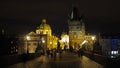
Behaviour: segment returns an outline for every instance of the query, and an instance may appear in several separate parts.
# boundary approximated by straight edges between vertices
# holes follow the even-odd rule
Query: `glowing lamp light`
[[[56,45],[58,44],[56,43],[55,43]]]
[[[85,43],[88,41],[84,40],[81,45],[85,44]]]
[[[114,53],[114,55],[118,54],[118,51],[111,51],[112,56]]]
[[[95,40],[95,36],[92,36],[91,39],[94,40]]]
[[[65,38],[62,38],[62,41],[65,42],[66,41]]]
[[[52,42],[49,43],[52,44]]]
[[[45,43],[45,40],[42,40],[42,43]]]
[[[111,54],[114,54],[114,51],[111,51]]]
[[[31,40],[30,36],[26,36],[27,41],[28,40]]]
[[[62,37],[62,42],[69,42],[69,37],[70,36],[66,35]]]

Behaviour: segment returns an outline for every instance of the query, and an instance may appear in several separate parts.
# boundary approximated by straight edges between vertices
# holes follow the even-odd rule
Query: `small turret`
[[[72,9],[72,11],[70,16],[70,20],[80,20],[79,13],[77,7],[73,6]]]

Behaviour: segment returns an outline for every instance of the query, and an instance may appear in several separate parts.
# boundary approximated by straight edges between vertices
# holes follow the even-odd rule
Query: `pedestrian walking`
[[[64,44],[64,50],[65,52],[67,47],[65,43],[64,42],[65,46]]]
[[[83,49],[81,48],[79,48],[77,52],[78,56],[78,57],[82,57],[83,55]]]
[[[49,47],[46,52],[47,52],[47,56],[49,57],[50,53]]]
[[[50,50],[50,55],[52,59],[53,57],[53,50]]]
[[[59,54],[59,58],[63,57],[62,56],[62,49],[60,47]]]
[[[84,52],[82,48],[80,48],[80,52],[81,58],[83,56]]]
[[[56,59],[56,49],[54,49],[53,52],[53,57],[55,61]]]
[[[78,56],[78,57],[82,56],[80,54],[80,50],[79,48],[77,52]]]

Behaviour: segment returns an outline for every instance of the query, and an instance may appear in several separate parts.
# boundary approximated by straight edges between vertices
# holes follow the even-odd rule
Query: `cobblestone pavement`
[[[60,59],[59,54],[57,54],[56,59],[52,58],[49,56],[50,57],[46,56],[41,56],[29,61],[22,63],[23,62],[13,65],[12,65],[6,68],[103,68],[105,67],[88,58],[84,56],[80,57],[79,57],[76,55],[72,53],[70,53],[64,52],[63,54],[62,52],[62,56]]]

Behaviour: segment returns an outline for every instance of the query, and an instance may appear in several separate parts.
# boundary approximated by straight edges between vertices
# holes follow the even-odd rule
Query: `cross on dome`
[[[46,24],[46,19],[42,19],[42,23]]]

